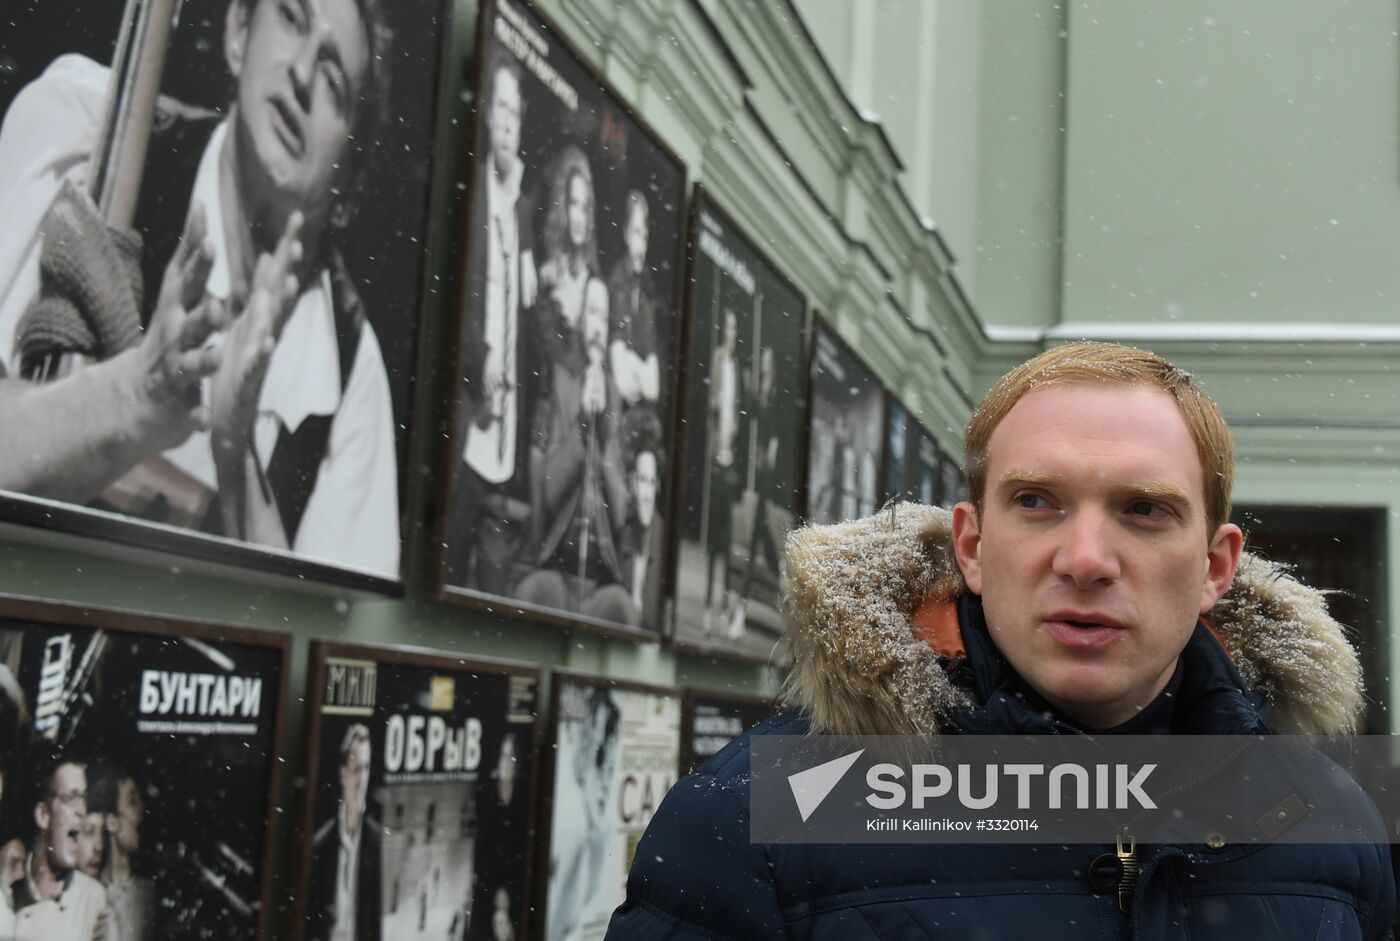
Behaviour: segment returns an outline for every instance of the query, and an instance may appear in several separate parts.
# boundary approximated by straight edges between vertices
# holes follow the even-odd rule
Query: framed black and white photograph
[[[613,911],[625,898],[627,876],[639,840],[665,794],[676,783],[681,733],[681,693],[675,689],[556,670],[552,672],[550,713],[546,728],[548,762],[541,819],[544,826],[541,856],[535,871],[544,874],[535,896],[543,922],[535,936],[551,941],[600,941]]]
[[[444,597],[518,612],[641,639],[658,637],[662,624],[668,531],[665,517],[678,358],[680,273],[683,247],[685,176],[684,165],[535,9],[520,0],[497,0],[485,9],[481,30],[477,133],[464,257],[459,271],[460,303],[453,431],[444,458],[440,525],[440,583]]]
[[[273,848],[290,642],[285,634],[7,598],[0,600],[0,876],[8,890],[0,896],[0,935],[78,941],[101,937],[147,941],[185,936],[227,941],[266,937],[272,897]]]
[[[444,0],[74,0],[16,6],[0,39],[0,219],[0,431],[0,518],[239,565],[371,588],[392,588],[401,578],[404,477],[430,230],[429,187],[449,3]]]
[[[370,646],[325,641],[312,644],[307,687],[306,801],[303,812],[294,936],[312,941],[430,938],[453,940],[526,938],[527,882],[536,773],[536,724],[540,675],[533,666],[506,661],[476,660],[410,648]]]
[[[882,504],[890,501],[915,502],[927,505],[939,505],[943,486],[942,473],[944,457],[936,441],[930,433],[893,394],[888,394],[886,411],[885,476]]]
[[[777,714],[780,708],[773,699],[693,688],[685,690],[682,708],[682,736],[680,752],[680,774],[685,775],[699,768],[741,734],[758,723]]]
[[[686,302],[689,348],[678,486],[674,643],[679,647],[766,662],[783,628],[779,610],[785,538],[800,516],[806,393],[807,318],[805,299],[699,185],[693,203]]]
[[[820,524],[860,519],[876,512],[882,486],[879,477],[883,443],[884,391],[874,373],[835,332],[819,320],[816,325],[810,362],[811,394],[807,483],[807,519]]]

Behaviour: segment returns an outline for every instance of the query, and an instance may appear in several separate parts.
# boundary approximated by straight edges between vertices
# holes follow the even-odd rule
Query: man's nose
[[[304,38],[296,49],[289,64],[289,72],[292,79],[292,86],[298,104],[303,111],[309,111],[315,75],[320,49],[319,41],[314,29]]]
[[[1101,583],[1116,581],[1121,575],[1121,565],[1114,539],[1113,521],[1100,512],[1089,510],[1082,510],[1073,514],[1061,527],[1062,539],[1057,548],[1052,566],[1054,574],[1072,580],[1079,589],[1087,589]]]

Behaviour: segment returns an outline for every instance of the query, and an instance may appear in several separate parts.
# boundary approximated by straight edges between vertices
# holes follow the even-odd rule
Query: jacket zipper
[[[1133,836],[1125,825],[1115,836],[1116,855],[1120,866],[1121,874],[1117,884],[1118,904],[1121,912],[1126,915],[1130,914],[1133,898],[1138,880],[1140,865]]]

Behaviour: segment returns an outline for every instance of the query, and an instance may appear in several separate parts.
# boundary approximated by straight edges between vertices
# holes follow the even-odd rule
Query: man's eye
[[[1143,500],[1132,502],[1128,509],[1131,514],[1146,517],[1157,517],[1163,515],[1165,511],[1158,505],[1149,501]]]
[[[283,3],[278,5],[278,11],[282,19],[286,24],[295,28],[300,28],[301,19],[300,12],[293,4],[287,3]]]
[[[1028,509],[1036,509],[1048,507],[1049,503],[1044,497],[1037,494],[1027,493],[1016,495],[1015,500],[1018,506]]]

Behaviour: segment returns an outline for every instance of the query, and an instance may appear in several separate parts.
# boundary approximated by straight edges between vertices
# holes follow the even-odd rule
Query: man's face
[[[98,812],[92,812],[83,816],[79,832],[77,858],[77,869],[90,877],[98,878],[101,871],[104,830],[104,815]]]
[[[0,847],[0,885],[9,886],[24,876],[24,870],[25,848],[23,842],[18,838],[13,838]]]
[[[568,233],[570,244],[576,249],[583,248],[588,236],[591,196],[588,183],[580,173],[574,173],[569,179],[566,210]]]
[[[1207,538],[1203,473],[1189,429],[1173,397],[1158,389],[1125,385],[1066,384],[1046,387],[1026,395],[1007,414],[990,437],[982,520],[968,503],[954,511],[955,552],[970,589],[981,597],[992,639],[1014,669],[1051,704],[1091,728],[1109,728],[1132,717],[1164,688],[1197,620],[1228,589],[1240,548],[1239,530],[1228,523]]]
[[[354,0],[246,0],[252,8],[241,17],[231,16],[230,58],[237,73],[238,140],[240,157],[253,165],[244,168],[245,175],[260,191],[252,196],[271,207],[278,224],[297,209],[306,214],[308,230],[324,224],[347,165],[352,161],[349,144],[368,71],[369,39]]]
[[[634,272],[639,273],[643,270],[647,250],[648,234],[648,226],[644,204],[637,202],[632,202],[624,235],[631,265]]]
[[[132,778],[124,778],[119,783],[118,790],[117,813],[109,819],[108,826],[112,831],[115,844],[127,855],[135,853],[140,847],[140,828],[144,818],[144,802],[136,783]]]
[[[608,334],[609,299],[606,286],[596,278],[589,281],[586,291],[583,321],[583,327],[585,347],[591,347],[598,350],[606,349]]]
[[[342,799],[345,810],[347,827],[351,830],[357,830],[365,811],[371,766],[371,753],[369,743],[362,741],[352,747],[340,769],[340,779]]]
[[[487,124],[490,137],[490,148],[496,168],[500,173],[510,173],[516,165],[520,144],[522,97],[518,79],[510,69],[502,67],[496,72],[490,107],[487,114]]]
[[[35,807],[35,819],[39,832],[37,849],[45,854],[50,868],[59,875],[75,868],[78,861],[79,839],[82,822],[86,814],[86,778],[84,770],[79,764],[65,763],[56,768],[50,780],[50,789],[46,800]]]
[[[637,514],[640,524],[644,527],[649,526],[654,518],[659,477],[656,456],[652,451],[643,451],[637,455],[634,476],[634,488],[637,504]]]

